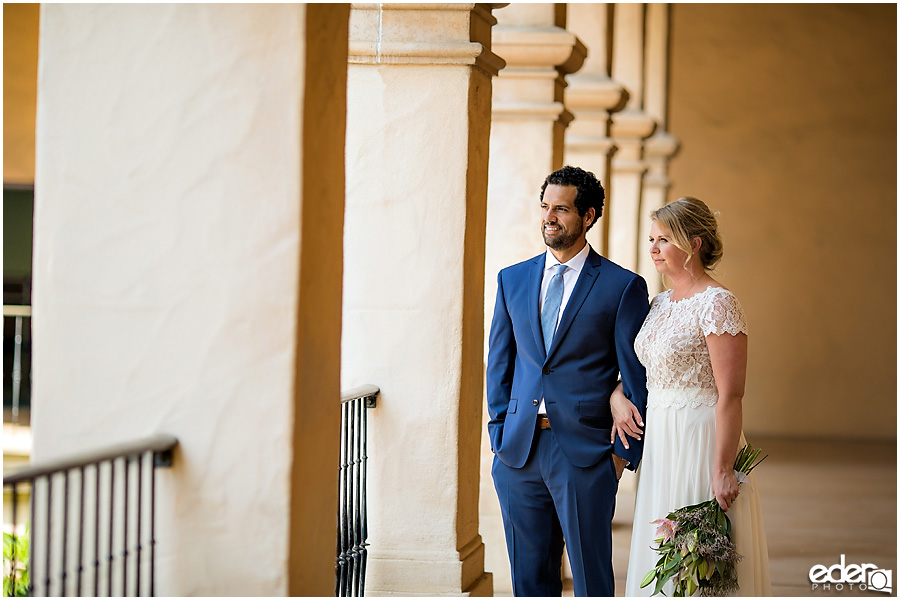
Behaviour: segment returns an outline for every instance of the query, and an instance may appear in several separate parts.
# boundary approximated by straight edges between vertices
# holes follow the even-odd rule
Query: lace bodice
[[[743,311],[736,297],[728,290],[718,287],[711,287],[690,297],[676,302],[670,299],[671,290],[660,293],[652,300],[649,312],[635,341],[636,355],[647,371],[648,406],[676,407],[714,405],[717,400],[716,386],[705,337],[712,333],[717,335],[747,333],[747,325]]]

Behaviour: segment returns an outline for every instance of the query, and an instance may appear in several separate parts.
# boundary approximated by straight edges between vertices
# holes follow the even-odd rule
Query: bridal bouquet
[[[661,555],[656,567],[645,575],[641,583],[641,589],[656,581],[653,595],[660,593],[664,585],[671,579],[675,582],[674,597],[692,596],[698,589],[701,596],[723,596],[735,592],[738,588],[736,565],[742,558],[736,551],[730,535],[732,526],[729,519],[714,498],[701,503],[681,508],[654,522],[659,525],[655,541],[658,545],[654,550]],[[761,451],[748,444],[739,451],[735,461],[734,470],[739,483],[743,483],[751,471],[767,457],[757,460]]]

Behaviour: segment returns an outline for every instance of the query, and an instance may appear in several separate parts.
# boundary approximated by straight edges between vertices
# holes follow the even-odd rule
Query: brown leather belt
[[[549,420],[547,416],[539,414],[537,418],[537,427],[541,429],[549,429],[551,428]]]

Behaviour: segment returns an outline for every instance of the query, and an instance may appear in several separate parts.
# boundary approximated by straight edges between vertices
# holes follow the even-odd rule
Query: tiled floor
[[[770,456],[755,472],[763,504],[770,560],[771,578],[774,596],[857,596],[880,597],[876,592],[853,589],[812,590],[808,577],[809,569],[816,564],[830,566],[839,563],[841,554],[846,555],[845,564],[871,563],[894,572],[894,596],[897,588],[897,443],[836,442],[753,438],[752,443]],[[617,595],[623,595],[630,539],[634,494],[621,489],[617,502],[617,512],[613,522],[614,565]],[[572,595],[570,584],[563,595]]]

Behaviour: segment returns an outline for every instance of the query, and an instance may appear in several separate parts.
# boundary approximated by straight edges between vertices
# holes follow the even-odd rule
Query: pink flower
[[[661,540],[663,543],[675,536],[675,522],[669,519],[659,519],[652,522],[651,524],[659,524],[656,534],[658,536],[656,541]]]

